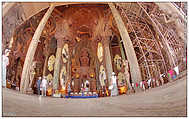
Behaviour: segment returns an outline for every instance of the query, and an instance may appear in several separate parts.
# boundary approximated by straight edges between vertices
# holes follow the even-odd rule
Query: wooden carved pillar
[[[54,68],[54,72],[53,83],[53,89],[54,91],[58,89],[59,84],[59,80],[60,68],[60,64],[62,51],[63,41],[62,39],[57,39],[57,47],[56,56]]]
[[[113,71],[112,65],[112,61],[110,53],[110,49],[109,44],[110,44],[109,37],[106,36],[104,40],[103,39],[104,45],[104,54],[106,67],[108,76],[108,82],[112,81],[111,80],[111,75]]]
[[[70,55],[71,57],[70,52],[70,50],[68,54],[69,54],[68,56],[67,69],[67,74],[66,78],[67,76],[66,82],[67,84],[68,79],[71,83],[71,59]]]
[[[117,26],[123,41],[125,51],[126,51],[127,58],[130,66],[131,77],[133,82],[135,83],[136,82],[140,82],[142,80],[141,73],[138,62],[134,48],[128,33],[123,21],[119,13],[115,7],[113,3],[108,3],[110,8],[111,8],[112,13],[116,22]]]
[[[45,62],[43,68],[43,77],[46,76],[47,68],[48,61],[49,53],[49,48],[50,50],[49,46],[50,44],[49,43],[51,42],[49,42],[52,37],[51,35],[50,38],[46,39],[44,44],[45,44],[44,52],[45,58]]]
[[[45,62],[43,68],[43,77],[46,76],[46,68],[47,70],[46,66],[47,68],[48,59],[48,55],[45,55]]]
[[[36,30],[29,46],[25,60],[23,68],[21,80],[20,89],[21,92],[26,93],[26,89],[28,88],[29,82],[29,69],[32,64],[33,59],[35,54],[36,49],[38,45],[38,42],[40,38],[42,32],[48,19],[50,16],[55,6],[52,3],[48,10],[43,17],[38,26]]]
[[[119,37],[118,39],[120,48],[122,58],[125,60],[126,59],[124,51],[122,44],[122,40],[121,42]]]

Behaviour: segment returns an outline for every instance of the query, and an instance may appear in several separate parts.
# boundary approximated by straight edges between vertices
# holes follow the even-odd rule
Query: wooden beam
[[[23,68],[22,75],[21,79],[20,90],[22,93],[26,93],[26,89],[28,88],[29,82],[29,69],[32,64],[34,57],[36,49],[38,45],[39,39],[44,28],[46,23],[52,12],[55,6],[52,3],[48,10],[43,17],[38,26],[36,30],[29,46],[26,56]]]
[[[105,62],[106,66],[105,64],[106,68],[107,74],[109,85],[111,81],[111,76],[113,71],[112,64],[112,60],[110,52],[110,46],[109,48],[110,44],[109,46],[110,42],[109,37],[108,36],[104,37],[103,43],[104,41],[103,46],[104,44],[104,50]]]
[[[64,41],[61,39],[56,37],[57,39],[57,46],[56,57],[54,66],[54,70],[53,85],[53,95],[58,88],[59,86],[60,67],[62,65],[60,65],[62,53],[62,48],[64,44]]]
[[[14,5],[19,4],[20,3],[10,2],[9,3],[5,3],[3,6],[2,12],[3,16],[2,16],[3,18],[6,14]]]
[[[63,18],[63,14],[62,16],[63,13],[59,11],[59,10],[55,8],[54,11],[55,12],[61,17]]]

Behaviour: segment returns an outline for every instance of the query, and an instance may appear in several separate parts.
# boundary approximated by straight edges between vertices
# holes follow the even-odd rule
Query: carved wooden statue
[[[107,77],[106,76],[105,70],[103,65],[101,65],[100,68],[99,78],[101,87],[104,87],[105,85],[105,81]]]
[[[34,77],[36,73],[35,70],[36,66],[36,62],[33,62],[32,66],[30,68],[30,79],[29,88],[32,88],[32,85]]]
[[[81,66],[89,66],[89,55],[86,49],[83,49],[81,53],[80,60]]]
[[[129,66],[128,61],[127,60],[123,60],[123,65],[125,69],[125,73],[124,71],[125,76],[128,86],[129,89],[131,89],[132,85],[131,87],[130,79]]]
[[[65,87],[66,76],[67,72],[66,73],[66,68],[67,67],[63,66],[60,73],[60,81],[61,89],[65,89],[66,85]]]

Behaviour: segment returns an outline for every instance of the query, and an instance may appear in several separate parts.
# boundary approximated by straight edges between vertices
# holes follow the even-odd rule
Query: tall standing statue
[[[117,69],[117,70],[121,70],[122,61],[121,58],[117,53],[114,58],[114,63]]]
[[[60,81],[61,89],[65,89],[66,88],[65,84],[66,80],[66,75],[67,71],[66,73],[66,68],[67,67],[63,66],[60,73]]]
[[[130,78],[129,69],[129,65],[127,60],[123,60],[123,65],[125,68],[125,76],[128,86],[129,89],[131,89],[132,85],[131,87]]]
[[[31,90],[32,86],[33,80],[36,73],[35,71],[36,65],[36,63],[35,60],[30,68],[30,80],[29,87]]]
[[[106,75],[105,70],[103,66],[101,66],[100,69],[99,77],[101,88],[104,89],[105,85]]]
[[[3,56],[3,66],[2,64],[3,68],[2,66],[3,72],[3,79],[2,77],[3,81],[2,79],[2,85],[5,89],[6,87],[6,68],[9,64],[9,60],[8,56],[9,54],[9,50],[7,49],[6,48],[5,53]]]
[[[118,94],[117,81],[117,80],[116,76],[114,72],[112,72],[111,82],[112,86],[111,91],[111,96],[117,96]]]
[[[16,72],[17,70],[16,75],[16,86],[18,90],[20,86],[21,75],[22,73],[22,65],[20,60],[17,65],[17,67]]]

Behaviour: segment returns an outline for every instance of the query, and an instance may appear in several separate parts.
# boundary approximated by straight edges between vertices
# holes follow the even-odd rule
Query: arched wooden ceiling
[[[68,5],[73,4],[82,4],[82,2],[52,2],[54,3],[48,2],[20,2],[19,4],[21,4],[24,10],[25,15],[26,19],[24,20],[28,20],[31,17],[43,10],[49,7],[51,5],[49,4],[54,4],[56,6]],[[3,6],[3,17],[4,17],[11,7],[19,3],[17,2],[7,2],[9,3],[4,3]],[[106,3],[100,2],[88,2],[88,4],[104,4]]]

